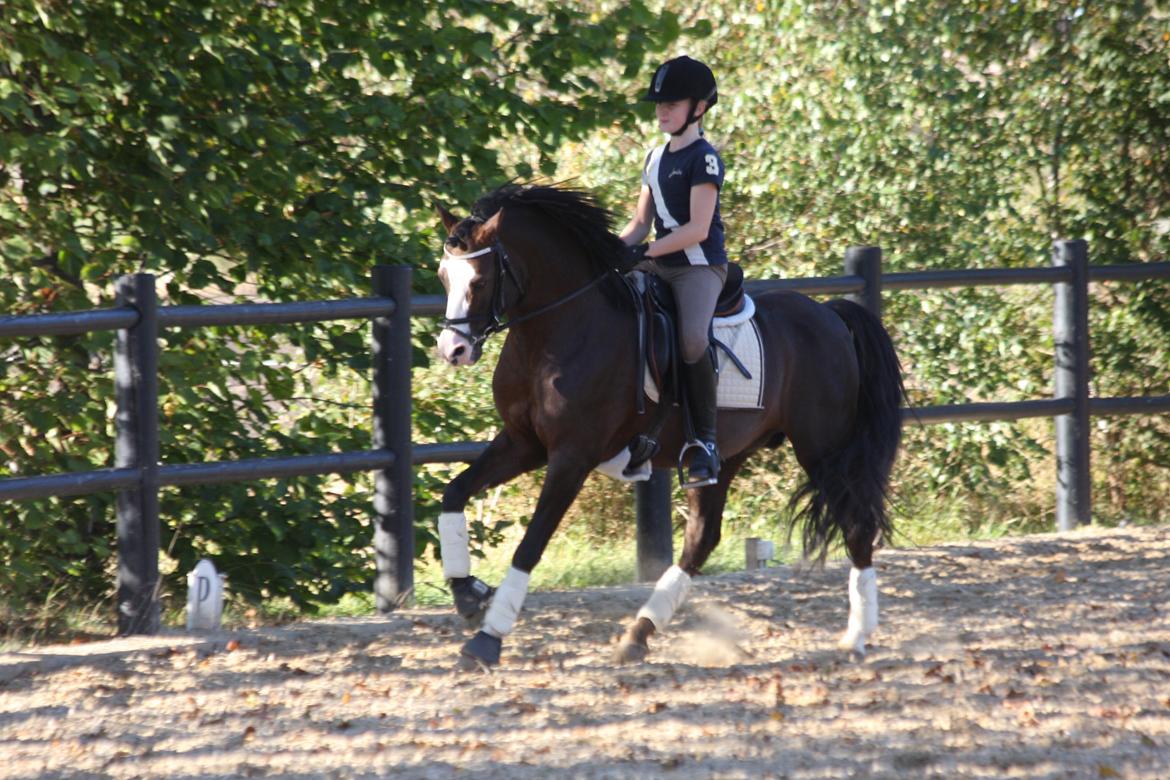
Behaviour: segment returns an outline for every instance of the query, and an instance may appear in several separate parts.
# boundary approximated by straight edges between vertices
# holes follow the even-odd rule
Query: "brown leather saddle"
[[[639,369],[649,368],[652,377],[661,394],[674,378],[678,350],[675,300],[669,287],[656,275],[644,274],[645,287],[638,307],[639,315],[639,343],[643,346],[639,352],[643,362]],[[744,305],[743,270],[737,263],[729,263],[727,277],[717,300],[714,317],[731,316],[741,311]],[[711,334],[712,346],[718,345]],[[639,403],[639,412],[645,411]]]
[[[637,316],[638,358],[635,403],[639,414],[645,414],[645,397],[641,379],[648,371],[659,392],[659,405],[655,420],[647,432],[638,434],[630,444],[631,459],[625,471],[631,474],[658,451],[659,445],[657,440],[669,408],[681,402],[681,385],[678,375],[676,308],[673,294],[665,282],[653,274],[643,273],[638,280],[633,273],[623,277],[633,299]],[[726,317],[739,313],[744,307],[743,270],[737,263],[729,263],[727,277],[718,298],[714,317]],[[710,336],[712,349],[720,345],[746,375],[747,370],[729,350],[715,339],[712,331]]]

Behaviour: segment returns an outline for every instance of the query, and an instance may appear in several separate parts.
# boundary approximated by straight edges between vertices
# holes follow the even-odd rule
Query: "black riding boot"
[[[681,484],[685,488],[700,487],[717,482],[720,458],[716,447],[716,376],[712,360],[706,355],[697,362],[682,365],[684,379],[696,441],[687,442],[680,456],[680,470],[689,456],[686,481]]]

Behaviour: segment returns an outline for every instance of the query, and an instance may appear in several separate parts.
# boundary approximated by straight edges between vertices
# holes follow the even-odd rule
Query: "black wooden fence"
[[[0,337],[74,334],[117,329],[116,368],[117,406],[116,464],[113,469],[0,480],[0,501],[117,491],[119,633],[154,633],[158,627],[158,551],[159,547],[158,490],[162,487],[368,470],[375,471],[376,604],[382,613],[391,610],[413,588],[413,541],[412,472],[415,464],[472,461],[487,445],[473,441],[411,446],[410,316],[438,316],[444,312],[442,296],[410,296],[410,268],[378,266],[373,270],[373,298],[298,303],[209,306],[157,306],[153,276],[141,273],[119,281],[119,307],[105,310],[0,318]],[[370,451],[169,466],[158,462],[157,360],[158,328],[293,323],[354,318],[371,318],[374,364],[373,447]],[[1170,411],[1170,395],[1135,398],[1089,398],[1088,284],[1092,282],[1170,278],[1170,262],[1090,266],[1085,241],[1056,242],[1051,268],[934,271],[882,274],[880,248],[858,247],[847,250],[843,276],[748,282],[749,293],[785,288],[813,295],[846,295],[879,315],[882,291],[986,285],[1051,284],[1054,288],[1055,381],[1053,398],[1014,402],[941,405],[904,410],[904,418],[923,424],[957,421],[1010,420],[1042,416],[1055,417],[1057,429],[1057,528],[1064,531],[1090,521],[1089,422],[1092,415],[1152,414]],[[637,485],[639,580],[655,579],[672,561],[670,471],[658,470],[650,481]]]
[[[99,330],[116,330],[115,378],[117,400],[115,468],[0,480],[0,500],[71,496],[116,489],[118,551],[117,604],[119,634],[156,633],[159,626],[159,489],[165,487],[374,470],[376,571],[374,588],[378,610],[390,611],[413,587],[413,529],[410,368],[411,268],[404,266],[376,266],[372,275],[373,298],[296,303],[187,306],[159,306],[152,274],[136,274],[118,280],[116,309],[0,318],[0,337],[79,334]],[[159,464],[158,397],[158,336],[160,328],[299,323],[353,318],[371,318],[374,373],[373,448],[368,451],[176,465]]]

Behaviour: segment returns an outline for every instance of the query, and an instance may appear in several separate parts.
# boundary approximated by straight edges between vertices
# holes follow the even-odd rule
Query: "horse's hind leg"
[[[624,635],[616,653],[615,660],[620,663],[643,661],[649,652],[648,638],[666,626],[689,594],[692,576],[696,576],[720,540],[722,515],[730,483],[747,458],[744,452],[726,460],[721,467],[718,482],[713,485],[688,491],[689,514],[684,537],[684,547],[678,564],[670,567],[659,579],[652,594]]]
[[[441,559],[445,578],[450,584],[456,609],[463,618],[474,624],[481,620],[495,591],[470,574],[470,557],[466,518],[464,510],[470,498],[485,489],[508,481],[539,466],[543,461],[543,453],[539,448],[517,439],[506,430],[496,436],[485,451],[447,485],[443,495],[438,525]]]
[[[834,536],[841,535],[852,564],[848,588],[850,608],[847,627],[838,644],[858,656],[864,656],[866,643],[878,626],[878,597],[876,571],[873,567],[874,548],[881,528],[885,527],[883,481],[874,476],[874,466],[855,445],[839,451],[825,452],[820,441],[794,434],[792,441],[797,457],[809,478],[794,498],[794,503],[806,502],[798,516],[805,525],[803,533],[806,553],[824,549]]]
[[[872,563],[873,549],[875,540],[871,538],[861,538],[859,534],[856,538],[846,538],[846,545],[852,565],[849,581],[849,601],[850,605],[849,618],[846,631],[839,641],[839,647],[864,657],[866,641],[878,627],[878,597],[876,571]]]

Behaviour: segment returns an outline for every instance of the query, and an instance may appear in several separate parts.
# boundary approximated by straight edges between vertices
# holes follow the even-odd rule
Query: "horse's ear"
[[[501,208],[479,226],[475,233],[478,240],[482,240],[485,237],[490,237],[493,241],[498,234],[500,221],[503,217],[504,210]]]
[[[432,203],[445,229],[450,233],[460,221],[459,219],[437,202]]]

